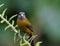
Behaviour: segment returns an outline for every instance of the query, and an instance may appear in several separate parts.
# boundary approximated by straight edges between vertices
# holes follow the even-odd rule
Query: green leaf
[[[14,33],[14,43],[16,40],[16,33]]]
[[[14,15],[11,17],[10,17],[9,21],[10,21],[15,17],[18,15],[16,14]]]
[[[31,37],[28,41],[31,43],[37,36],[38,35],[35,35]]]
[[[0,7],[1,7],[5,4],[1,4]]]
[[[35,46],[41,46],[39,45],[43,42],[37,42]]]
[[[4,16],[7,10],[7,7],[6,9],[4,9],[3,13],[2,11],[2,16]]]
[[[4,30],[6,31],[10,26],[8,26],[10,25],[6,26]]]
[[[4,23],[4,20],[1,20],[0,23]]]
[[[22,46],[22,42],[23,42],[21,38],[20,42],[20,46]]]
[[[12,25],[14,25],[14,20],[12,20]]]
[[[23,37],[25,40],[26,36],[26,32]]]
[[[15,25],[15,28],[19,26],[17,25]]]

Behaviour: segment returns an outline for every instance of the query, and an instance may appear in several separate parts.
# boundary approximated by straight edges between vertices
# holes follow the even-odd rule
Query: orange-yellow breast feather
[[[26,19],[22,20],[22,21],[18,19],[17,18],[17,23],[19,27],[23,29],[27,34],[31,34],[32,36],[33,33],[31,28],[30,30],[31,25],[29,21]]]

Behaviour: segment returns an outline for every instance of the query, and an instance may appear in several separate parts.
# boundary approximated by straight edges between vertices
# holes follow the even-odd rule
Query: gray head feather
[[[19,12],[18,17],[18,19],[22,20],[25,19],[25,12]]]

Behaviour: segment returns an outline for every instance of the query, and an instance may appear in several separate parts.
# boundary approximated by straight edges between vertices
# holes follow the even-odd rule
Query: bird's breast
[[[30,35],[31,33],[32,35],[32,31],[28,28],[25,26],[30,22],[26,19],[22,20],[22,21],[18,19],[17,20],[17,24],[19,28],[23,29],[26,33]]]
[[[20,27],[24,26],[24,22],[22,21],[17,19],[17,23],[19,27]]]

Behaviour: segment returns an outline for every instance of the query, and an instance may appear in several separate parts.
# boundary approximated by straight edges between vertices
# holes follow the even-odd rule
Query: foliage
[[[31,46],[31,40],[32,42],[37,35],[31,37],[30,39],[26,40],[26,35],[22,36],[20,35],[20,31],[17,30],[19,29],[14,29],[19,26],[15,25],[14,27],[14,22],[16,21],[12,20],[12,19],[18,15],[16,14],[14,15],[9,18],[9,20],[6,20],[8,19],[4,17],[7,10],[7,8],[3,10],[5,11],[2,12],[2,14],[0,14],[0,18],[2,19],[0,22],[1,23],[2,23],[6,22],[7,24],[6,28],[5,26],[5,31],[11,27],[14,32],[15,32],[14,35],[14,42],[16,42],[16,34],[18,33],[20,40],[20,46],[25,46],[26,45]],[[39,46],[41,42],[37,42],[35,46]],[[5,4],[1,4],[0,7],[1,7]],[[12,23],[9,22],[12,21]],[[30,42],[29,43],[29,41],[30,41]]]

